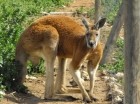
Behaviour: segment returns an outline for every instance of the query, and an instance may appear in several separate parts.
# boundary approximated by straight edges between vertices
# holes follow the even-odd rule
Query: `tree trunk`
[[[107,63],[109,55],[111,54],[111,52],[113,45],[116,41],[118,37],[119,33],[124,22],[124,7],[123,3],[122,3],[119,10],[115,19],[115,22],[112,28],[107,41],[104,49],[103,56],[103,57],[100,64],[103,64]]]
[[[100,11],[101,7],[100,9],[101,4],[101,0],[95,0],[95,23],[99,20],[100,16]]]
[[[124,104],[140,104],[140,0],[124,0],[125,2],[125,21],[125,68],[124,72],[125,74],[124,78],[125,82],[124,88],[125,94],[125,100]]]

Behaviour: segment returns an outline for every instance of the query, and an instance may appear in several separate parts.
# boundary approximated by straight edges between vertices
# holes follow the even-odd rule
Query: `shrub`
[[[107,21],[112,24],[113,24],[114,19],[117,13],[117,11],[118,11],[121,4],[122,0],[101,0],[102,5],[101,3],[102,6],[102,10],[103,16],[107,17]]]
[[[108,70],[110,70],[116,73],[117,72],[123,72],[124,66],[124,56],[123,52],[124,48],[124,40],[120,38],[118,38],[117,42],[116,40],[116,45],[113,51],[113,54],[111,62],[108,63],[101,66],[101,70],[102,68],[102,67]]]

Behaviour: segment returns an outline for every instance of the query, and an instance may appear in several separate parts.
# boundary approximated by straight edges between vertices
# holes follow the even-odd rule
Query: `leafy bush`
[[[110,70],[116,73],[117,72],[123,72],[124,66],[124,56],[123,52],[124,48],[124,40],[120,38],[118,38],[118,40],[116,42],[116,47],[114,49],[113,53],[113,57],[110,63],[106,64],[105,64],[102,66],[101,65],[101,69],[102,67],[106,69],[109,70]]]
[[[122,0],[101,0],[102,5],[101,3],[102,7],[103,16],[107,17],[108,22],[112,24],[113,24],[114,19],[117,13],[117,11],[118,11],[121,4]]]
[[[5,90],[5,86],[2,84],[3,80],[3,75],[1,73],[0,78],[0,99],[3,98],[3,94],[2,94]]]
[[[95,16],[94,17],[95,11],[95,9],[93,8],[89,9],[87,12],[87,16],[91,18],[92,20]]]
[[[5,2],[4,1],[1,5],[1,8],[0,8],[2,12],[0,14],[0,40],[0,51],[1,49],[0,56],[0,78],[2,78],[1,82],[3,87],[4,84],[8,90],[13,86],[14,86],[14,78],[16,77],[17,73],[16,73],[14,64],[12,60],[14,59],[14,55],[15,45],[19,35],[22,29],[22,24],[24,21],[26,16],[20,8],[20,5],[16,4],[8,4]]]
[[[45,11],[49,12],[50,11],[54,11],[56,7],[57,8],[63,5],[68,3],[71,0],[0,0],[0,51],[1,49],[0,54],[0,91],[5,89],[9,90],[14,87],[14,80],[17,75],[17,73],[15,70],[15,66],[13,61],[15,53],[15,47],[20,34],[28,23],[29,19],[32,19],[28,17],[32,17],[38,15],[41,11]],[[32,73],[32,70],[30,70],[30,73]],[[0,96],[1,98],[1,94]]]
[[[39,64],[37,65],[32,65],[32,63],[30,62],[28,62],[28,68],[27,66],[28,71],[29,72],[27,73],[32,75],[38,73],[45,74],[45,69],[44,71],[45,67],[43,63],[44,63],[44,60],[41,59]]]

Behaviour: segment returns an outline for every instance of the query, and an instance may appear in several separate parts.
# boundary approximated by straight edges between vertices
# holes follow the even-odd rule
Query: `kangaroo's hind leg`
[[[64,58],[58,57],[59,67],[58,65],[57,74],[55,86],[55,93],[62,94],[67,92],[66,88],[65,87],[65,81],[66,67],[66,58]]]
[[[93,93],[94,87],[95,85],[96,73],[99,66],[98,62],[97,65],[94,66],[92,61],[89,61],[88,64],[88,72],[90,79],[90,86],[89,95],[92,100],[96,100],[98,99],[94,98]]]
[[[45,61],[46,68],[46,72],[45,87],[45,99],[51,99],[53,97],[54,91],[54,64],[57,53],[58,42],[59,40],[59,36],[56,29],[52,27],[46,31],[50,31],[46,33],[47,36],[45,37],[46,39],[43,44],[43,58]],[[50,34],[47,34],[48,33]]]
[[[55,50],[49,50],[47,51],[46,52],[45,59],[46,71],[45,86],[45,99],[49,99],[53,97],[54,91],[54,62],[56,57],[56,53]]]

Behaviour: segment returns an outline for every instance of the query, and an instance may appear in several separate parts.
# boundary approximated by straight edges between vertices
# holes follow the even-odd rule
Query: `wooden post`
[[[109,55],[110,56],[113,44],[115,43],[117,39],[122,26],[124,22],[124,7],[123,3],[122,3],[119,10],[115,19],[115,21],[112,28],[107,41],[104,49],[103,56],[103,57],[100,64],[104,64],[107,63],[108,59]]]
[[[140,104],[140,0],[124,0],[125,2],[125,35],[125,69],[124,73],[125,73],[124,79],[125,81],[124,86],[125,96],[125,100],[124,104]]]
[[[101,4],[101,0],[95,0],[95,24],[99,19],[100,15],[100,11],[101,7],[100,9]]]

